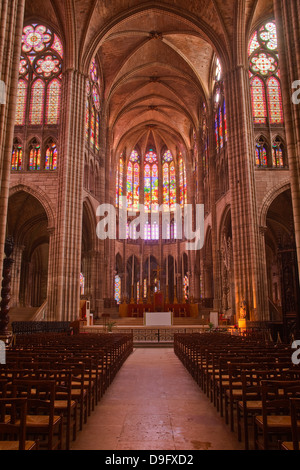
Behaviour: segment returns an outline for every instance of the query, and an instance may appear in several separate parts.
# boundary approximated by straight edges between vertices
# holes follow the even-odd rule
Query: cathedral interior
[[[103,1],[14,0],[2,3],[1,77],[6,87],[6,105],[1,105],[1,255],[8,240],[13,242],[11,277],[10,315],[13,321],[22,312],[28,319],[77,320],[82,300],[88,300],[95,319],[109,311],[121,312],[126,316],[139,312],[138,305],[153,307],[155,294],[162,293],[164,304],[185,306],[180,313],[207,321],[207,311],[217,312],[226,324],[235,325],[243,312],[249,324],[279,324],[287,334],[298,328],[299,300],[299,106],[292,101],[292,84],[299,78],[298,23],[298,2],[249,0],[231,1]],[[176,214],[191,206],[193,228],[197,225],[196,208],[203,207],[202,244],[194,249],[188,249],[188,239]],[[107,204],[116,210],[115,236],[98,235],[99,209]],[[125,210],[126,236],[121,236],[120,213]],[[143,207],[146,215],[141,222],[137,217]]]
[[[0,263],[3,267],[0,312],[0,449],[153,450],[264,449],[299,450],[300,394],[299,351],[291,352],[300,336],[300,0],[0,0]]]

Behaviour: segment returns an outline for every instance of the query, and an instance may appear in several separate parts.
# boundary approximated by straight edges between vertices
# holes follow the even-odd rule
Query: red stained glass
[[[128,164],[127,175],[127,208],[128,210],[132,210],[133,208],[133,165],[131,161],[130,160]]]
[[[258,144],[256,147],[256,163],[257,167],[266,167],[268,166],[267,153],[265,146],[261,145]]]
[[[254,77],[251,82],[251,88],[252,104],[254,119],[255,124],[262,124],[266,123],[267,112],[266,107],[266,103],[265,90],[264,83],[260,77]]]
[[[164,210],[166,211],[173,210],[176,203],[176,178],[175,167],[172,154],[169,150],[163,155],[163,202]]]
[[[135,163],[133,168],[134,172],[133,181],[133,209],[135,210],[139,210],[139,187],[140,171],[140,167],[139,163]]]
[[[61,90],[61,83],[57,78],[51,81],[48,87],[47,96],[47,124],[54,125],[58,124],[59,116],[60,112]]]
[[[44,109],[44,102],[45,84],[41,79],[37,79],[32,86],[31,95],[30,119],[30,124],[37,125],[41,125],[43,117]]]
[[[57,148],[55,143],[52,143],[47,146],[46,152],[45,169],[48,170],[56,170],[57,168]]]
[[[13,149],[12,156],[11,166],[11,170],[15,171],[19,171],[22,170],[22,166],[23,152],[22,147],[19,145],[15,145]]]
[[[266,23],[252,36],[249,47],[250,67],[250,77],[253,113],[255,124],[266,124],[269,116],[269,124],[283,124],[284,120],[283,115],[281,87],[279,79],[280,77],[276,24],[272,21]]]
[[[95,144],[95,111],[96,110],[92,109],[90,125],[90,142],[92,146],[92,148]]]
[[[38,170],[40,170],[41,160],[41,150],[39,145],[35,145],[37,146],[32,147],[30,151],[29,160],[29,170],[33,171]]]
[[[281,89],[279,81],[275,77],[271,77],[267,82],[267,87],[269,107],[270,123],[273,124],[283,124],[283,117],[282,100]]]
[[[185,165],[182,158],[181,158],[179,162],[179,171],[180,191],[180,202],[181,206],[187,204],[187,187],[186,170]]]
[[[28,84],[27,81],[20,79],[18,85],[17,100],[16,119],[15,124],[18,125],[24,125],[25,123],[26,102],[27,96],[27,88]]]
[[[16,124],[21,125],[25,124],[27,90],[29,86],[30,100],[29,123],[33,125],[43,125],[44,114],[46,114],[45,124],[58,124],[61,94],[61,82],[59,81],[62,65],[61,60],[63,56],[63,46],[58,36],[45,26],[40,24],[32,24],[23,27],[22,46],[22,54],[19,71],[21,76],[25,76],[28,81],[20,82],[17,107]],[[46,82],[50,81],[46,91]],[[40,78],[36,79],[38,75]]]
[[[95,136],[96,140],[95,145],[97,151],[101,150],[100,149],[100,121],[99,114],[97,114],[96,119],[96,131]]]
[[[273,162],[273,167],[278,168],[284,168],[284,159],[283,150],[281,146],[282,145],[274,145],[272,150]]]

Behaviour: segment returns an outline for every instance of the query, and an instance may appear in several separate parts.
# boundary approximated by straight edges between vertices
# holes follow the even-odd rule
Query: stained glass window
[[[127,210],[139,211],[139,191],[140,183],[139,185],[140,179],[140,162],[138,152],[134,150],[131,154],[128,165],[127,170]]]
[[[83,296],[85,292],[85,279],[82,273],[80,273],[80,295]]]
[[[32,144],[30,148],[29,161],[29,170],[33,171],[42,169],[41,168],[41,149],[39,144]]]
[[[119,275],[116,275],[115,278],[115,300],[119,305],[121,302],[121,279]]]
[[[87,94],[86,113],[86,139],[92,151],[99,152],[100,148],[100,114],[101,104],[100,85],[99,68],[97,62],[94,57],[90,66],[89,74],[89,78],[87,80],[86,90]]]
[[[255,32],[252,36],[252,37],[249,44],[248,54],[249,56],[256,50],[260,47],[260,43],[259,45],[257,37],[257,32]]]
[[[116,172],[116,207],[122,207],[122,198],[124,190],[124,161],[122,155],[119,160]]]
[[[59,116],[60,112],[61,90],[61,82],[57,79],[53,79],[50,83],[48,87],[47,98],[47,124],[54,125],[58,124]]]
[[[214,97],[214,112],[215,110],[214,119],[214,127],[216,147],[217,152],[221,151],[224,147],[226,141],[227,143],[227,121],[225,101],[224,94],[224,85],[221,79],[221,68],[219,59],[217,59],[216,66],[215,84]]]
[[[30,125],[41,126],[44,124],[44,115],[46,124],[53,125],[58,124],[60,110],[61,90],[61,78],[62,68],[63,48],[60,38],[44,25],[36,24],[31,24],[23,27],[22,46],[22,52],[19,69],[20,77],[18,90],[16,120],[16,125],[25,125],[27,117]],[[29,94],[29,111],[26,110],[27,98]]]
[[[189,294],[189,279],[187,275],[186,275],[183,280],[184,297],[187,301],[188,300]]]
[[[251,81],[251,86],[252,104],[254,120],[255,124],[262,124],[266,123],[267,115],[265,89],[264,83],[262,79],[258,77],[254,77]]]
[[[159,240],[159,226],[155,221],[152,225],[151,230],[151,239],[154,240]]]
[[[182,158],[180,158],[179,163],[179,172],[180,192],[180,205],[183,207],[186,203],[187,205],[187,188],[186,169],[185,164]]]
[[[145,240],[151,240],[151,224],[148,222],[146,222],[145,226],[145,230],[144,234]]]
[[[159,207],[158,186],[158,162],[157,155],[151,150],[145,155],[144,174],[144,203],[146,212],[151,212],[149,211],[157,212]]]
[[[283,122],[283,112],[282,105],[281,88],[278,79],[274,77],[270,77],[267,82],[268,100],[269,106],[270,124],[279,124]]]
[[[95,140],[96,138],[95,147],[98,152],[100,149],[100,118],[98,113],[97,112],[96,119],[96,123]]]
[[[51,143],[47,145],[46,149],[45,168],[47,170],[56,170],[57,168],[57,147],[55,143]]]
[[[44,108],[44,102],[45,84],[40,78],[33,83],[31,94],[30,117],[30,124],[35,125],[41,125],[42,123]]]
[[[215,117],[215,132],[216,148],[218,152],[219,149],[219,130],[218,119],[218,115],[216,112]]]
[[[220,105],[219,110],[218,120],[219,132],[218,130],[219,138],[220,148],[222,149],[224,145],[223,130],[223,115],[221,106]]]
[[[277,140],[275,140],[275,141],[272,148],[272,159],[273,167],[278,168],[284,168],[285,166],[284,159],[284,155],[283,146],[281,142]]]
[[[90,127],[89,125],[90,119],[90,115],[89,102],[87,99],[86,104],[86,118],[85,122],[86,130],[86,140],[89,141],[89,131]]]
[[[17,102],[16,119],[15,124],[23,126],[25,123],[25,114],[26,108],[27,90],[28,84],[25,80],[21,79],[20,79],[18,83]]]
[[[16,143],[13,148],[11,164],[11,169],[14,171],[18,171],[22,170],[22,166],[23,152],[22,147],[20,144]]]
[[[220,61],[217,57],[216,64],[216,70],[215,81],[218,82],[220,81],[222,72]]]
[[[177,229],[176,222],[174,219],[171,223],[171,231],[170,236],[171,240],[176,240],[177,238]]]
[[[165,211],[170,211],[174,210],[176,202],[176,175],[175,166],[172,154],[169,150],[163,155],[163,203]]]
[[[256,148],[256,163],[257,167],[268,167],[268,160],[266,146],[262,143],[257,143]]]
[[[224,135],[225,141],[226,143],[228,138],[227,127],[227,118],[226,107],[225,98],[224,101],[223,107],[224,115]]]
[[[268,22],[262,26],[253,34],[249,44],[249,62],[250,68],[249,72],[253,114],[255,124],[267,124],[267,118],[270,125],[277,124],[283,124],[284,119],[283,115],[279,63],[277,37],[276,26],[275,22]]]
[[[95,142],[95,109],[93,108],[91,113],[90,126],[90,142],[92,147],[94,146]]]

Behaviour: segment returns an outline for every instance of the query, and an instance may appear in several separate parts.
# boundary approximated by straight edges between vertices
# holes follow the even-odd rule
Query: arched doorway
[[[288,336],[296,327],[299,331],[299,279],[296,250],[293,212],[291,196],[291,191],[287,190],[280,194],[276,198],[271,204],[267,213],[265,238],[269,304],[271,321],[279,322],[283,322],[284,330],[284,335]]]
[[[9,199],[8,208],[7,235],[12,236],[14,241],[14,248],[12,256],[15,262],[14,263],[12,273],[12,294],[11,307],[40,307],[47,298],[49,247],[48,218],[45,210],[40,201],[32,195],[22,190],[13,194]]]

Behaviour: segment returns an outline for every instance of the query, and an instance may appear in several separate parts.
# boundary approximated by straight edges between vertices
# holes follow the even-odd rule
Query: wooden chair
[[[245,450],[249,450],[249,427],[253,422],[254,416],[262,414],[262,406],[261,385],[263,380],[282,380],[284,377],[282,372],[278,370],[260,370],[260,367],[264,364],[253,364],[253,370],[243,370],[241,374],[242,388],[242,397],[237,403],[237,429],[239,442],[242,442],[242,427],[243,431]]]
[[[280,443],[280,446],[281,450],[299,451],[300,449],[300,443],[299,434],[300,422],[299,424],[300,416],[299,418],[300,412],[300,398],[291,398],[290,401],[291,420],[292,432],[292,441],[285,441]]]
[[[0,451],[5,450],[13,451],[18,450],[24,451],[25,450],[38,450],[38,442],[33,440],[26,440],[26,427],[27,405],[27,398],[21,398],[9,399],[7,398],[0,398]]]
[[[54,370],[50,371],[46,370],[40,370],[38,373],[39,380],[54,380],[56,385],[55,388],[55,393],[54,410],[57,415],[62,415],[64,423],[63,423],[66,430],[65,435],[65,447],[67,451],[70,447],[71,434],[74,442],[76,440],[77,430],[77,401],[72,399],[72,372],[67,370]]]
[[[290,412],[290,398],[295,398],[300,397],[300,381],[266,381],[262,381],[262,415],[259,415],[254,418],[254,441],[255,449],[269,450],[272,446],[278,449],[278,442],[283,441],[282,436],[291,436],[292,430],[292,424]],[[272,438],[276,435],[276,444],[272,443]],[[299,421],[296,425],[300,425]]]
[[[45,442],[40,441],[40,447],[44,446],[49,450],[62,450],[62,427],[63,421],[61,415],[56,415],[54,406],[55,402],[55,381],[51,380],[15,380],[13,383],[13,398],[27,398],[26,434],[29,435],[44,437]]]
[[[8,380],[4,378],[5,379],[1,378],[0,379],[0,398],[2,398],[6,397],[7,387]]]

